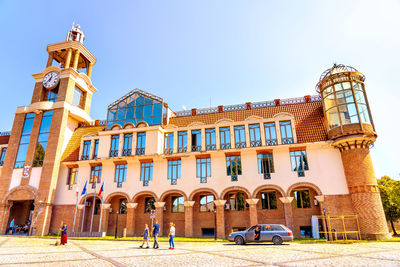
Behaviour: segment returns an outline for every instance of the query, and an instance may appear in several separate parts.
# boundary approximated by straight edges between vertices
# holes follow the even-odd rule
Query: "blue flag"
[[[81,196],[85,194],[87,189],[87,182],[89,181],[86,181],[84,187],[83,188],[83,192],[82,190]]]

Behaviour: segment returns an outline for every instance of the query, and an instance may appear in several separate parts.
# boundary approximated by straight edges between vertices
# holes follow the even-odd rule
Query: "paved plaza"
[[[349,244],[316,244],[294,243],[278,246],[267,244],[251,244],[244,246],[237,246],[230,243],[198,242],[176,242],[176,250],[168,250],[168,242],[162,242],[159,250],[138,248],[140,242],[91,240],[69,240],[68,246],[54,246],[55,240],[34,238],[0,236],[0,266],[7,266],[122,266],[265,266],[400,266],[400,242],[365,242]]]

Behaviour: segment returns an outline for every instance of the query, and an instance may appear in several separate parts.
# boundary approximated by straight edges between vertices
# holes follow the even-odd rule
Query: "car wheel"
[[[234,242],[238,245],[244,245],[245,243],[243,237],[239,236],[237,236],[234,241],[236,241]]]
[[[283,242],[282,238],[278,236],[274,236],[272,240],[272,241],[274,244],[275,245],[281,245]]]

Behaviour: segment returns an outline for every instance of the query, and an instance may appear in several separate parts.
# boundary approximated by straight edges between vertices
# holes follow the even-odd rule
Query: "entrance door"
[[[31,219],[30,219],[32,211],[34,210],[33,200],[25,200],[23,201],[13,201],[13,205],[10,209],[10,214],[7,227],[9,226],[12,219],[14,219],[14,223],[15,227],[16,230],[14,234],[28,234],[30,225],[31,225]]]

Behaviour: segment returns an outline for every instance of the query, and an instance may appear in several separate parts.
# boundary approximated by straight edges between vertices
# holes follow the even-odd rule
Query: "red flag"
[[[103,182],[101,187],[98,193],[98,195],[99,197],[102,193],[104,189],[104,182]]]

